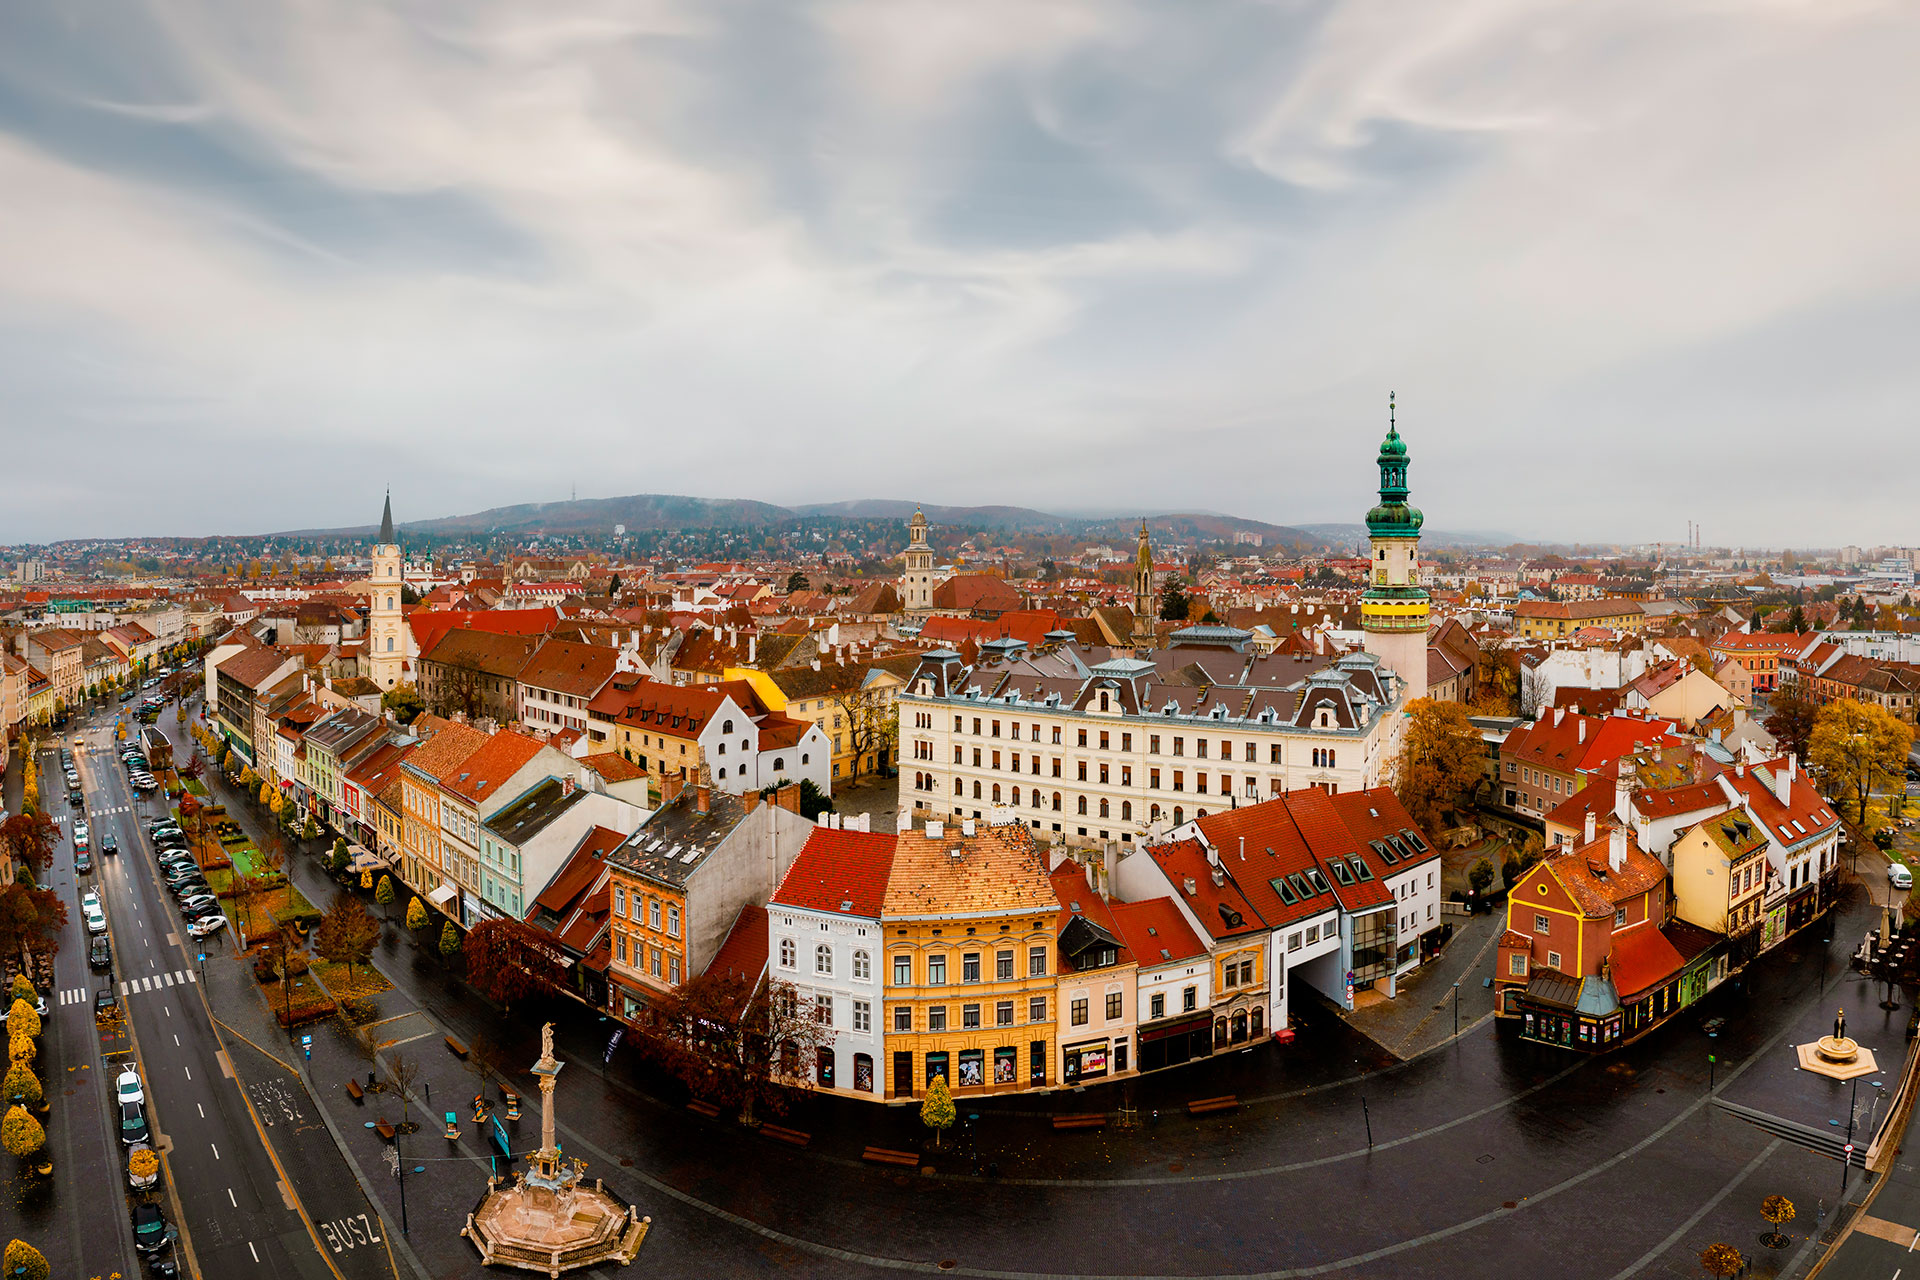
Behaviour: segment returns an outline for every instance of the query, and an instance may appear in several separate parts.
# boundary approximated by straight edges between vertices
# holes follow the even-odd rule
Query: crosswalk
[[[121,995],[136,994],[160,989],[164,986],[168,987],[197,982],[197,975],[191,970],[164,972],[156,976],[143,977],[122,981],[119,985]]]
[[[104,816],[129,813],[133,810],[127,804],[115,807],[97,808],[90,811],[97,816]]]
[[[63,1006],[88,1002],[90,996],[88,989],[84,988],[62,989],[58,994],[58,1004]]]

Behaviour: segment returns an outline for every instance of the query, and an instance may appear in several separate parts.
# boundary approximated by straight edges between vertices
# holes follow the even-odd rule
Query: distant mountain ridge
[[[1468,547],[1506,547],[1531,541],[1505,532],[1489,531],[1422,529],[1420,538],[1424,544],[1433,547],[1461,548]],[[1351,548],[1366,544],[1368,537],[1366,525],[1358,523],[1318,523],[1299,526],[1297,531],[1318,541],[1340,548]]]
[[[748,499],[710,499],[679,495],[641,495],[512,505],[461,515],[398,523],[399,531],[451,536],[479,534],[611,534],[616,525],[631,531],[779,525],[810,519],[905,521],[919,508],[934,525],[1024,532],[1074,534],[1111,539],[1132,538],[1139,518],[1097,519],[1063,516],[1015,506],[950,507],[887,499],[856,500],[785,507]],[[1312,551],[1326,541],[1301,529],[1210,513],[1151,513],[1144,515],[1152,532],[1179,538],[1230,538],[1239,532],[1260,537],[1261,549],[1286,548]],[[372,524],[345,528],[297,530],[274,536],[363,538],[376,532]]]

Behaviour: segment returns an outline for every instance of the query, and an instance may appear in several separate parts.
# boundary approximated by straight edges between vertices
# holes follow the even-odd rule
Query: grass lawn
[[[196,779],[187,779],[184,784],[189,792],[197,797],[204,798],[208,796],[209,792],[203,783]]]
[[[249,844],[227,847],[225,851],[231,860],[236,874],[247,875],[257,875],[262,873],[261,859],[262,855],[258,849]]]
[[[267,929],[274,915],[292,911],[309,912],[313,910],[312,904],[290,884],[263,893],[252,906],[250,915],[255,931]],[[241,922],[239,907],[230,899],[224,899],[221,905],[238,932]],[[215,883],[209,874],[209,885]]]
[[[350,980],[345,965],[316,961],[311,967],[336,1001],[374,996],[392,989],[391,985],[377,970],[365,965],[355,965]]]

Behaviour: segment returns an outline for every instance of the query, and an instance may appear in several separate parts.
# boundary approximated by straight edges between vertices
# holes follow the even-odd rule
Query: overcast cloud
[[[1920,8],[1845,0],[1210,4],[964,0],[588,3],[28,0],[0,20],[0,540],[257,531],[371,521],[388,482],[403,521],[523,501],[658,491],[794,502],[882,496],[1062,509],[1203,507],[1286,524],[1361,518],[1392,389],[1429,525],[1552,537],[1681,539],[1692,517],[1715,543],[1918,542],[1908,495],[1920,463],[1920,238],[1914,230],[1920,132]]]

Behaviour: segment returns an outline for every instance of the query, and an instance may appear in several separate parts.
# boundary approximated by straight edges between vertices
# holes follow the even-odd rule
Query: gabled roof
[[[941,915],[982,915],[1051,914],[1056,906],[1041,847],[1023,824],[987,826],[972,837],[963,836],[957,825],[946,827],[940,839],[930,839],[923,830],[899,833],[882,910],[882,918],[924,918]]]
[[[499,788],[544,748],[544,744],[515,731],[503,730],[494,734],[466,758],[443,770],[438,779],[443,790],[472,804],[481,804],[497,797]]]
[[[620,656],[618,650],[549,638],[521,668],[518,678],[521,684],[589,699],[598,694],[613,676]]]
[[[1109,906],[1115,925],[1128,950],[1139,965],[1145,968],[1197,958],[1207,954],[1206,944],[1196,935],[1171,897],[1162,897],[1134,903],[1112,902]]]
[[[1190,838],[1149,847],[1146,851],[1163,870],[1177,895],[1215,940],[1236,937],[1267,931],[1270,927],[1240,891],[1233,880],[1223,874],[1219,883],[1215,882],[1205,849],[1199,840]]]
[[[710,974],[736,973],[757,987],[766,972],[769,952],[768,919],[766,909],[749,903],[742,908],[723,943],[706,970]]]
[[[1084,869],[1077,863],[1067,859],[1048,877],[1059,905],[1056,921],[1060,972],[1077,972],[1075,958],[1092,949],[1111,946],[1117,953],[1116,963],[1123,964],[1133,962],[1106,900],[1091,888]]]
[[[771,899],[770,905],[877,919],[881,914],[894,861],[896,835],[816,827]]]

